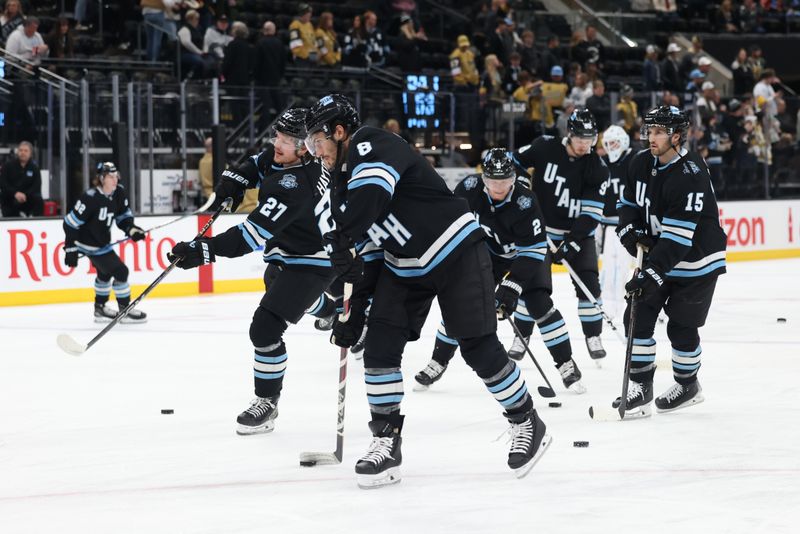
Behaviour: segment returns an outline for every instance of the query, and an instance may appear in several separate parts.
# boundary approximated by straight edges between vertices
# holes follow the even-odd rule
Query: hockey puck
[[[300,461],[300,466],[307,467],[315,466],[317,462],[315,461]]]
[[[174,412],[174,410],[172,409],[161,409],[161,414],[173,414]]]
[[[562,406],[563,405],[559,402],[549,402],[548,406],[552,408],[557,408]]]
[[[778,317],[780,318],[777,318],[777,322],[782,323],[783,323],[787,322],[786,318],[782,317]]]
[[[586,448],[589,446],[589,442],[587,441],[574,441],[573,444],[574,447],[582,448]]]

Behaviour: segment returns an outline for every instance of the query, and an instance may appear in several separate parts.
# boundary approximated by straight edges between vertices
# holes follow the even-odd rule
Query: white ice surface
[[[690,409],[637,421],[597,423],[586,415],[589,404],[612,401],[619,391],[624,347],[607,328],[602,337],[610,354],[602,371],[590,363],[578,325],[575,297],[565,275],[555,276],[555,299],[570,327],[574,351],[590,392],[580,397],[564,392],[540,338],[531,343],[563,402],[562,409],[548,409],[546,400],[535,399],[554,439],[552,447],[526,479],[516,480],[506,466],[506,440],[493,441],[507,426],[498,406],[458,356],[443,379],[426,393],[412,392],[413,375],[428,362],[439,317],[434,309],[420,341],[409,345],[402,365],[406,380],[403,481],[398,485],[367,492],[356,487],[352,465],[370,442],[361,362],[350,359],[344,464],[301,469],[297,453],[307,450],[330,451],[334,448],[338,352],[307,318],[287,333],[289,365],[275,433],[243,437],[234,434],[236,416],[252,397],[252,349],[246,332],[259,294],[145,300],[141,307],[151,317],[147,325],[120,325],[81,357],[68,356],[55,346],[56,335],[66,331],[85,344],[101,328],[92,322],[90,303],[0,309],[0,532],[265,532],[270,533],[581,532],[794,533],[800,528],[800,327],[800,259],[732,264],[720,281],[707,326],[702,329],[703,363],[700,375],[707,402]],[[668,364],[656,374],[656,395],[672,384]],[[663,324],[657,327],[659,359],[670,358]],[[532,362],[522,362],[530,387],[541,384]],[[502,325],[501,338],[508,344],[512,340],[509,325]],[[573,440],[590,440],[588,449],[573,448]],[[174,415],[160,415],[161,408],[174,408]]]

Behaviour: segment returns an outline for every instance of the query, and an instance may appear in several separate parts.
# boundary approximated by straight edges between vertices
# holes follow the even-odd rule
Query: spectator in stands
[[[685,108],[693,107],[702,89],[702,84],[705,80],[705,76],[700,69],[694,69],[690,74],[690,81],[685,88],[683,102]]]
[[[585,36],[581,30],[574,30],[571,35],[569,45],[569,56],[571,61],[576,61],[583,66],[588,58],[583,44],[585,41]]]
[[[663,89],[674,92],[679,92],[683,90],[684,86],[680,72],[680,64],[678,56],[682,48],[677,44],[671,41],[667,47],[665,59],[661,62],[661,74]]]
[[[75,31],[87,31],[91,29],[91,27],[88,23],[88,8],[89,0],[76,0],[74,11],[74,18],[76,21]]]
[[[5,4],[3,12],[0,16],[0,46],[5,47],[9,36],[15,30],[23,23],[24,15],[19,0],[7,0]]]
[[[691,38],[691,47],[683,57],[680,64],[680,72],[684,87],[690,80],[690,74],[694,69],[698,68],[698,60],[703,54],[703,44],[702,39],[696,35]]]
[[[731,65],[731,69],[733,77],[733,91],[735,95],[741,95],[748,92],[752,89],[754,79],[747,58],[747,50],[741,47],[736,58]]]
[[[330,12],[326,11],[320,15],[316,32],[317,42],[317,46],[320,56],[320,64],[330,67],[338,66],[341,62],[341,51],[334,28],[334,15]]]
[[[641,120],[638,111],[638,106],[636,102],[633,98],[634,91],[629,85],[625,84],[620,89],[620,99],[616,107],[622,118],[622,126],[630,136],[634,130],[640,128]]]
[[[594,61],[590,60],[585,63],[585,73],[590,84],[592,84],[599,80],[603,80],[603,75],[599,68],[599,64]]]
[[[664,91],[662,94],[662,101],[663,105],[670,106],[681,107],[681,101],[679,96],[675,93],[668,91]]]
[[[60,17],[57,22],[52,28],[45,38],[45,42],[49,48],[50,52],[50,57],[57,58],[69,58],[73,57],[74,45],[74,40],[70,28],[69,20],[65,17]]]
[[[450,65],[456,102],[456,129],[462,131],[467,129],[470,117],[469,111],[475,108],[480,80],[475,58],[475,54],[471,47],[469,39],[466,35],[459,35],[457,39],[457,46],[450,54]]]
[[[364,26],[364,32],[366,43],[366,56],[368,65],[380,67],[384,65],[389,52],[389,48],[386,44],[382,33],[378,27],[378,19],[376,14],[372,11],[366,11],[363,16]]]
[[[704,76],[708,77],[710,71],[713,63],[710,57],[706,56],[702,56],[697,60],[698,69],[702,72]]]
[[[544,133],[544,126],[548,119],[552,125],[553,120],[552,110],[548,109],[542,96],[542,86],[543,82],[539,79],[535,79],[528,71],[522,71],[519,76],[519,86],[512,95],[513,100],[517,102],[524,102],[526,105],[526,111],[525,120],[521,123],[519,138],[516,144],[523,145]]]
[[[181,47],[181,70],[183,78],[203,78],[206,74],[206,57],[203,51],[203,35],[199,27],[199,13],[195,10],[188,10],[185,16],[185,23],[178,32],[178,36]]]
[[[235,21],[232,26],[232,34],[233,40],[226,46],[222,67],[222,74],[226,84],[237,86],[248,86],[253,80],[253,75],[254,55],[252,47],[248,41],[249,31],[247,26],[243,22]]]
[[[421,29],[415,32],[413,18],[409,15],[402,15],[400,19],[399,34],[396,46],[397,58],[397,65],[405,72],[419,72],[422,66],[420,62],[420,51],[418,42],[427,40],[424,31]]]
[[[715,14],[714,21],[714,26],[717,32],[724,33],[737,33],[741,30],[739,20],[739,15],[738,11],[734,10],[731,0],[722,0]]]
[[[643,68],[643,87],[645,91],[659,91],[663,89],[661,74],[661,67],[658,60],[658,48],[654,45],[651,44],[646,46],[646,53]]]
[[[698,98],[696,102],[696,107],[703,124],[708,125],[713,117],[718,113],[718,101],[719,97],[716,91],[715,84],[711,81],[704,81],[701,87],[702,93]]]
[[[522,69],[527,71],[533,75],[535,75],[539,72],[540,60],[540,53],[535,43],[535,35],[533,31],[529,30],[525,30],[522,34],[522,45],[518,47],[518,51],[521,57],[521,63]]]
[[[207,137],[204,141],[204,146],[205,152],[198,164],[198,172],[204,201],[209,198],[214,190],[213,161],[213,141],[212,137]]]
[[[351,27],[348,31],[344,38],[343,57],[342,61],[344,65],[355,67],[367,67],[366,50],[366,37],[361,16],[354,16]]]
[[[578,46],[581,50],[581,55],[585,60],[582,62],[592,61],[599,64],[599,65],[603,63],[604,55],[603,45],[597,37],[597,29],[592,25],[587,25],[585,28],[585,39],[579,42]]]
[[[568,90],[568,86],[563,80],[563,69],[557,65],[551,69],[550,76],[551,81],[542,84],[542,93],[544,101],[547,107],[552,110],[554,115],[561,113]],[[547,124],[548,129],[554,124]]]
[[[605,85],[601,80],[597,80],[592,84],[593,95],[586,100],[586,107],[594,116],[597,122],[598,130],[603,132],[611,123],[611,104],[609,96],[605,92]]]
[[[489,53],[495,55],[501,63],[505,65],[509,63],[510,54],[514,51],[515,43],[511,28],[513,20],[507,17],[505,18],[498,18],[495,30],[491,35],[489,39],[488,48]]]
[[[540,70],[540,75],[549,77],[551,71],[554,66],[559,65],[563,67],[564,61],[560,54],[559,49],[560,44],[558,36],[552,34],[547,41],[547,48],[541,53]]]
[[[224,13],[217,16],[214,25],[206,29],[203,39],[203,44],[202,49],[204,53],[221,61],[224,57],[225,51],[225,47],[232,41],[233,37],[229,35],[228,31],[229,27],[229,19]]]
[[[480,81],[480,92],[482,104],[493,103],[501,103],[506,100],[506,96],[503,85],[503,66],[498,57],[494,54],[490,54],[485,57],[484,64],[484,71],[481,76]]]
[[[283,80],[286,68],[287,52],[283,44],[276,34],[276,24],[271,21],[266,21],[262,28],[262,35],[256,46],[254,72],[256,84],[261,86],[260,94],[264,109],[262,114],[260,127],[264,128],[270,123],[272,118],[283,108],[283,94],[279,87],[279,83]]]
[[[174,42],[177,38],[176,25],[172,18],[166,16],[179,6],[179,0],[140,0],[140,4],[144,21],[144,29],[146,37],[146,59],[151,62],[158,61],[160,54],[163,36],[166,35],[169,40]]]
[[[753,96],[755,100],[756,107],[756,111],[763,111],[771,117],[777,116],[777,105],[776,100],[781,95],[775,91],[772,84],[780,83],[779,79],[776,75],[774,69],[765,69],[761,74],[760,81],[754,85],[753,92]]]
[[[42,184],[40,170],[32,158],[33,154],[33,147],[30,142],[24,141],[17,146],[16,157],[7,162],[0,171],[0,208],[4,217],[39,216],[43,215],[43,200],[41,194],[41,188]]]
[[[763,14],[762,8],[756,0],[744,0],[739,7],[739,18],[741,31],[747,33],[764,33],[765,31],[761,23]]]
[[[22,25],[10,35],[6,44],[6,51],[10,54],[26,60],[36,65],[41,64],[41,58],[49,56],[49,48],[45,43],[40,33],[37,31],[39,26],[39,18],[32,16],[28,16],[25,20]]]
[[[312,67],[317,64],[319,57],[315,30],[311,22],[312,12],[312,7],[306,3],[300,3],[298,7],[298,17],[292,21],[289,27],[289,45],[295,64],[299,67]]]
[[[398,120],[393,118],[389,118],[391,119],[386,120],[382,126],[383,129],[393,133],[404,139],[407,143],[411,144],[411,139],[407,133],[403,131]]]
[[[585,73],[579,72],[576,76],[574,85],[569,94],[569,98],[575,103],[576,107],[582,108],[586,106],[586,100],[593,94],[592,85],[588,83],[588,79]]]
[[[765,59],[763,55],[761,47],[756,44],[752,44],[749,49],[748,64],[753,76],[753,81],[757,82],[760,78],[765,67]]]
[[[522,71],[521,62],[521,55],[517,52],[512,52],[509,57],[509,65],[504,70],[504,91],[508,94],[512,94],[519,85],[519,80],[518,82],[519,75]]]
[[[563,81],[570,87],[574,87],[578,81],[578,75],[583,73],[584,75],[583,69],[580,63],[574,61],[569,63],[569,65],[566,76]],[[591,91],[589,88],[589,93],[586,97],[590,96]],[[589,82],[588,77],[586,77],[587,83]],[[589,83],[589,87],[592,85]]]
[[[556,120],[555,128],[558,136],[562,138],[567,138],[568,134],[568,120],[573,111],[579,109],[571,99],[565,99],[563,102],[563,111]]]
[[[793,137],[795,136],[797,129],[797,117],[788,112],[786,102],[783,98],[779,98],[776,100],[777,110],[776,118],[780,126],[780,132],[783,133],[789,134]]]
[[[756,183],[756,173],[759,162],[770,161],[769,146],[766,142],[758,120],[755,115],[749,115],[744,118],[744,133],[736,140],[735,149],[735,157],[737,173],[735,180],[735,188],[741,191],[740,196],[746,196]]]

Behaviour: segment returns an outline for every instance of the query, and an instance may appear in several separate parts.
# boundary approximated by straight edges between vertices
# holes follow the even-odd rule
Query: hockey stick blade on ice
[[[548,398],[552,398],[556,396],[555,392],[547,377],[529,347],[510,315],[506,314],[506,317],[511,325],[517,337],[522,343],[527,353],[531,358],[547,385],[547,386],[540,386],[536,389],[542,397]]]
[[[78,342],[71,336],[67,334],[60,334],[57,338],[57,345],[65,352],[74,356],[78,356],[84,353],[102,338],[134,309],[175,267],[181,258],[175,258],[165,270],[134,300],[130,302],[128,306],[119,312],[116,316],[105,328],[86,344],[82,344]],[[195,240],[201,238],[228,205],[232,203],[232,199],[229,198],[224,201],[194,238]]]

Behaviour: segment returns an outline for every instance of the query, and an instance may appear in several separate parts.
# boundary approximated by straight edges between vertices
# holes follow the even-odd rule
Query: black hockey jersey
[[[65,233],[65,248],[76,246],[79,252],[88,256],[105,254],[112,251],[110,229],[113,222],[127,235],[134,222],[134,215],[130,208],[126,191],[122,185],[118,185],[114,192],[110,195],[105,195],[99,187],[91,188],[83,193],[71,211],[65,216],[63,226]]]
[[[566,148],[567,138],[559,139],[549,136],[540,136],[532,144],[521,147],[511,155],[517,165],[523,169],[534,168],[532,183],[532,189],[540,203],[549,238],[560,241],[568,232],[577,240],[594,234],[597,225],[602,217],[604,204],[600,186],[609,178],[608,170],[600,157],[594,151],[580,158],[573,158],[568,155]]]
[[[427,160],[414,150],[399,136],[374,127],[363,126],[353,134],[348,150],[346,166],[342,173],[342,180],[346,180],[346,190],[341,193],[344,209],[341,214],[336,214],[337,225],[343,233],[356,243],[369,239],[375,247],[383,248],[385,263],[390,270],[400,277],[417,277],[426,275],[448,258],[458,253],[463,245],[481,240],[483,233],[464,200],[454,196]],[[340,204],[338,183],[335,204]]]
[[[619,229],[631,224],[646,229],[647,234],[656,240],[648,255],[646,265],[671,278],[683,278],[722,274],[726,271],[725,254],[727,238],[720,225],[717,204],[708,169],[702,158],[695,153],[682,149],[682,157],[676,157],[669,163],[663,166],[647,149],[637,153],[632,159],[618,205]]]
[[[609,170],[609,175],[608,179],[601,187],[601,193],[603,194],[604,202],[603,215],[601,220],[601,224],[609,226],[616,226],[618,222],[617,208],[616,206],[620,198],[620,192],[627,175],[627,170],[634,153],[632,149],[628,148],[613,164],[604,157],[603,160]]]
[[[213,238],[215,254],[228,257],[236,257],[264,248],[263,257],[265,262],[296,266],[313,269],[328,269],[331,265],[327,254],[322,247],[322,233],[331,230],[328,187],[329,177],[320,164],[313,162],[288,167],[272,164],[272,150],[251,157],[236,169],[227,171],[223,179],[231,179],[253,186],[260,186],[258,205],[248,216],[246,221]]]
[[[511,278],[518,281],[529,279],[543,261],[548,248],[543,220],[535,197],[529,189],[517,182],[504,201],[494,201],[485,191],[480,175],[474,174],[464,178],[454,191],[455,195],[466,199],[478,222],[486,235],[486,240],[490,253],[499,261],[509,262],[508,271]]]

